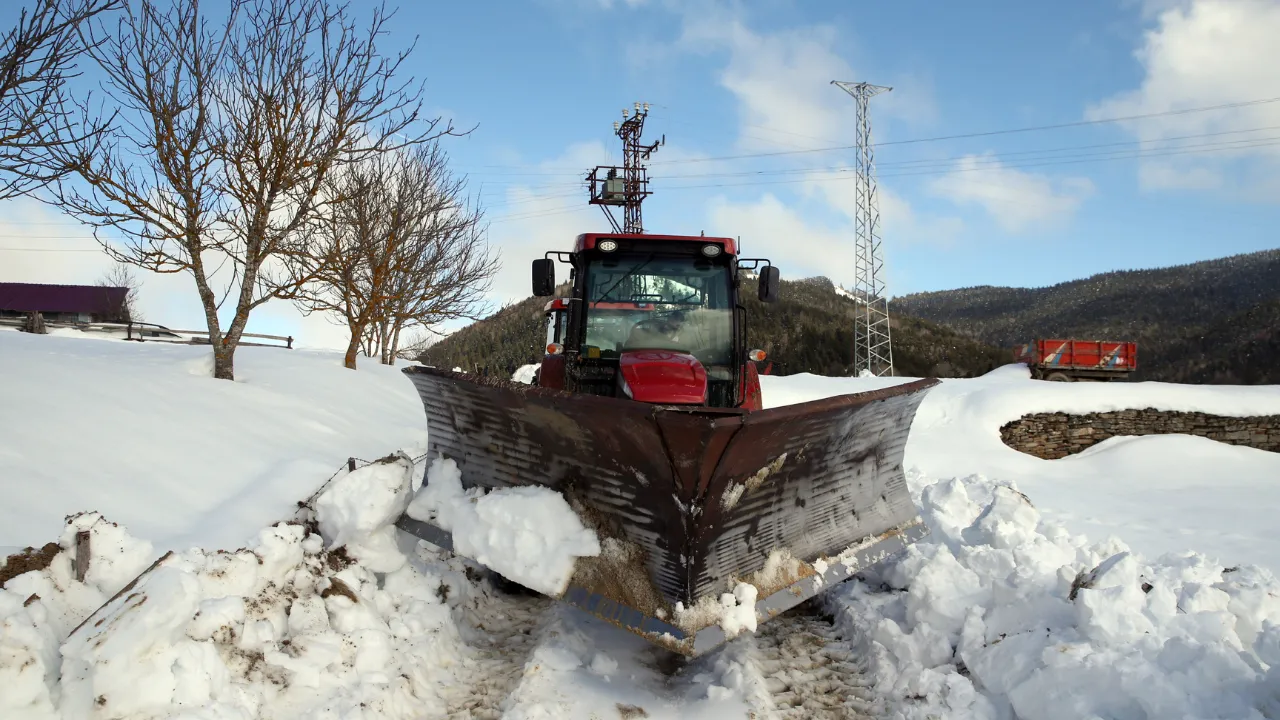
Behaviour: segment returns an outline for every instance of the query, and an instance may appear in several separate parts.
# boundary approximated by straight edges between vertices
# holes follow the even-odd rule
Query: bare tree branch
[[[141,282],[134,271],[132,265],[116,262],[96,283],[97,287],[110,288],[123,288],[127,291],[118,303],[113,302],[108,309],[108,321],[121,322],[138,322],[144,319],[138,306],[138,296],[141,286]]]
[[[58,153],[88,187],[59,182],[56,199],[66,211],[125,240],[98,237],[113,258],[156,272],[189,272],[203,305],[215,359],[214,377],[233,379],[235,351],[253,309],[272,299],[293,297],[309,278],[286,271],[293,258],[311,253],[312,222],[335,197],[321,196],[330,175],[355,162],[455,132],[451,124],[421,118],[422,85],[397,84],[396,76],[408,53],[382,55],[376,44],[391,16],[377,7],[368,26],[358,26],[345,5],[323,0],[230,0],[215,20],[203,13],[197,0],[138,0],[113,27],[91,22],[86,45],[105,75],[104,90],[122,109],[109,135],[75,138],[66,129]],[[217,312],[225,300],[232,300],[234,313],[224,328]],[[219,267],[228,269],[230,277],[215,279]]]
[[[344,318],[351,335],[345,365],[354,369],[361,346],[369,357],[377,349],[383,362],[393,364],[399,336],[407,326],[467,315],[477,307],[496,268],[490,260],[482,233],[474,232],[481,213],[467,209],[461,197],[462,183],[449,178],[446,156],[434,141],[392,154],[371,156],[337,177],[325,194],[339,199],[317,226],[311,245],[316,252],[290,257],[290,272],[300,285],[294,297],[304,312],[324,312]]]
[[[0,36],[0,199],[7,199],[28,193],[72,172],[53,150],[58,146],[99,134],[106,128],[106,122],[98,120],[82,125],[80,135],[59,136],[54,129],[66,125],[77,104],[68,95],[65,82],[77,76],[74,63],[84,50],[79,30],[82,23],[97,15],[120,7],[123,0],[37,0],[33,9],[23,8],[16,26]]]

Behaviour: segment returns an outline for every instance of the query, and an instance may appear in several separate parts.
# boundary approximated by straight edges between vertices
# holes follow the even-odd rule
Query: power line
[[[1010,134],[1080,127],[1131,121],[1159,117],[1190,114],[1280,102],[1280,97],[1269,98],[1216,105],[1109,118],[1008,129],[899,140],[877,143],[875,147],[881,147]],[[701,158],[693,158],[654,162],[653,165],[682,164],[781,156],[857,149],[857,145],[847,145],[805,150],[781,151]]]
[[[1027,127],[908,139],[875,143],[876,148],[882,147],[1011,134],[1107,124],[1168,116],[1173,116],[1260,105],[1280,102],[1280,96],[1253,100],[1117,117]],[[681,159],[655,162],[650,165],[663,165],[714,162],[753,158],[795,155],[856,149],[856,145],[841,145],[801,150]],[[540,168],[550,170],[555,168],[542,165],[516,165],[490,164],[476,167],[503,169]],[[578,172],[570,172],[569,166],[564,166],[565,172],[523,173],[524,176],[564,177],[582,174]],[[1181,138],[1213,136],[1219,133],[1205,133],[1143,142],[1156,142]],[[1240,130],[1221,133],[1250,132],[1252,130]],[[498,175],[510,173],[492,173]]]
[[[0,252],[87,252],[102,253],[105,251],[100,248],[96,249],[81,249],[41,248],[7,247],[0,247]],[[17,238],[22,236],[4,236],[2,237]]]
[[[1102,148],[1136,146],[1227,135],[1249,133],[1280,129],[1279,125],[1272,126],[1170,137],[1157,140],[1138,140],[1007,152],[998,154],[980,155],[970,154],[877,163],[877,168],[948,164],[969,158],[989,162],[998,162],[1008,157],[1038,155]],[[803,174],[811,172],[844,171],[853,170],[855,166],[838,166],[832,167],[810,166],[810,167],[711,173],[696,173],[659,176],[663,179],[730,177]],[[1256,142],[1260,138],[1225,142],[1211,145]],[[1198,145],[1183,145],[1173,149],[1202,146]]]
[[[1073,158],[1036,162],[1016,163],[963,168],[955,167],[917,171],[880,174],[879,178],[946,174],[954,172],[977,172],[1004,169],[1018,169],[1022,168],[1148,158],[1180,155],[1217,153],[1280,145],[1280,138],[1270,139],[1266,142],[1252,141],[1252,144],[1233,147],[1215,147],[1198,149],[1137,152],[1109,157]],[[684,189],[789,184],[809,182],[840,181],[854,179],[853,174],[843,173],[836,177],[809,177],[797,179],[734,183],[715,183],[692,185],[670,185],[668,189]],[[660,180],[669,178],[656,178]]]

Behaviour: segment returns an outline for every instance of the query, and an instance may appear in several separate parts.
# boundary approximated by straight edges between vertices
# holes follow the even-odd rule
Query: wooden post
[[[288,349],[292,349],[292,344],[293,340],[292,336],[288,336],[287,339],[287,347]]]
[[[348,471],[353,473],[356,469],[356,460],[353,456],[348,459]]]
[[[77,532],[75,542],[76,552],[74,562],[74,571],[76,580],[83,583],[87,573],[90,555],[90,541],[91,533],[87,530],[81,530]]]

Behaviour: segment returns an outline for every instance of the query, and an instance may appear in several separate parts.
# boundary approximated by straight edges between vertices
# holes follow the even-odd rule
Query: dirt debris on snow
[[[60,544],[51,542],[38,549],[32,547],[28,547],[7,557],[3,565],[0,565],[0,588],[4,587],[6,582],[13,578],[28,572],[44,570],[51,564],[54,558],[61,550]]]

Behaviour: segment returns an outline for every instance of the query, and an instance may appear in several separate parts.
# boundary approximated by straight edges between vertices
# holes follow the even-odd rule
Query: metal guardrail
[[[125,323],[103,322],[74,323],[58,321],[46,321],[45,326],[51,328],[66,328],[89,332],[110,332],[124,330],[126,335],[125,339],[138,342],[162,342],[176,344],[209,344],[209,332],[205,330],[188,330],[174,329],[158,324],[138,321]],[[241,333],[242,338],[274,340],[284,343],[284,345],[248,342],[241,342],[240,345],[292,349],[294,337],[252,333]],[[26,324],[26,318],[0,318],[0,325],[20,327]],[[171,336],[172,339],[160,336],[147,337],[146,333],[157,333]]]

